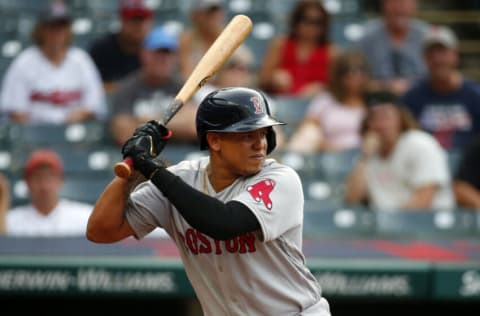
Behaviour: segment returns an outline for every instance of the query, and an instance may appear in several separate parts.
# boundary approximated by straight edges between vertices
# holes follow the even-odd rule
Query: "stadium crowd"
[[[400,212],[408,210],[454,211],[460,208],[472,211],[480,209],[480,181],[477,158],[480,154],[480,85],[460,72],[459,40],[453,30],[444,25],[433,25],[417,18],[419,0],[381,0],[379,16],[363,20],[362,35],[347,43],[339,43],[331,30],[334,17],[321,0],[292,0],[285,26],[270,36],[264,50],[258,50],[258,43],[246,41],[212,80],[200,90],[169,124],[174,136],[168,145],[173,148],[196,148],[195,115],[197,105],[207,93],[219,87],[246,86],[260,89],[266,93],[276,116],[290,124],[285,130],[279,129],[279,145],[273,155],[287,163],[292,156],[314,159],[326,154],[351,156],[351,162],[335,181],[340,181],[340,204],[344,207],[362,206],[376,212]],[[195,65],[221,31],[233,11],[226,0],[189,0],[187,14],[177,17],[181,27],[166,24],[160,11],[142,0],[119,0],[117,6],[111,10],[109,18],[118,22],[114,32],[104,28],[87,43],[77,45],[78,18],[72,1],[53,0],[38,9],[30,41],[8,64],[1,76],[0,105],[1,123],[7,131],[10,126],[71,126],[77,124],[99,123],[102,127],[103,138],[80,149],[108,147],[117,152],[139,124],[150,119],[162,119],[163,112]],[[0,232],[15,235],[82,235],[86,224],[85,210],[91,201],[67,201],[59,196],[64,178],[79,176],[65,171],[60,160],[60,145],[52,143],[20,143],[13,132],[3,133],[0,151],[11,153],[12,163],[3,169],[0,184]],[[25,181],[30,193],[21,207],[15,196],[17,179]],[[299,164],[293,164],[306,181],[321,175],[310,170],[303,173]],[[93,175],[110,179],[111,175],[105,172]],[[15,161],[16,153],[26,159]],[[320,198],[317,209],[322,210]]]

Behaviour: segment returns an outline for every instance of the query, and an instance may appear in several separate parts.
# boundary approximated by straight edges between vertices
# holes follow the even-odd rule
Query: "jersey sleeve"
[[[411,142],[410,154],[412,157],[411,162],[412,172],[410,174],[410,181],[414,187],[420,187],[424,185],[434,184],[441,185],[447,183],[450,179],[447,158],[443,150],[437,142],[432,138],[428,137],[425,135],[426,137],[418,138],[413,142]]]
[[[254,176],[247,181],[245,189],[237,196],[232,199],[242,203],[253,212],[260,224],[264,242],[275,239],[289,230],[303,223],[303,209],[304,199],[302,187],[300,179],[294,170],[286,166],[279,165],[266,171]]]
[[[135,238],[141,239],[158,227],[164,228],[167,232],[171,233],[170,220],[170,204],[160,191],[149,181],[138,185],[136,189],[130,195],[125,213],[126,218],[129,224],[135,233]]]
[[[15,59],[7,70],[3,82],[0,99],[2,112],[21,112],[28,111],[29,100],[31,91],[26,76],[27,71],[25,69],[25,51]]]

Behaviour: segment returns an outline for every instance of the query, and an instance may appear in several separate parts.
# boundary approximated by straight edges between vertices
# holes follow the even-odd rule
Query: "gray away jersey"
[[[328,303],[321,295],[320,286],[305,264],[305,259],[302,251],[303,207],[303,192],[299,176],[290,168],[278,163],[272,159],[268,159],[260,172],[253,176],[240,178],[219,193],[215,192],[205,172],[210,158],[206,157],[191,161],[184,161],[168,168],[191,186],[224,202],[235,200],[245,204],[257,218],[262,230],[245,234],[226,241],[215,240],[191,227],[175,208],[151,182],[141,183],[131,195],[126,212],[127,220],[138,238],[142,238],[158,226],[164,228],[177,245],[182,258],[185,270],[206,315],[330,315]]]

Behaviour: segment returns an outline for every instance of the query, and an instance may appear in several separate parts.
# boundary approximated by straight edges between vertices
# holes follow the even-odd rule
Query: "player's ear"
[[[219,151],[220,149],[220,135],[219,133],[211,132],[207,132],[206,137],[207,142],[209,146],[210,150],[215,151]]]

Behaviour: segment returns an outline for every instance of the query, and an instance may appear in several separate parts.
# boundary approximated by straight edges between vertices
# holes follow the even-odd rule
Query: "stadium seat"
[[[287,125],[281,127],[285,133],[287,137],[290,137],[301,122],[302,122],[306,112],[307,108],[311,102],[311,98],[302,98],[283,96],[277,96],[269,100],[270,102],[272,114],[273,116],[283,122],[287,123]]]
[[[0,11],[7,13],[34,12],[38,12],[42,8],[46,1],[42,0],[33,1],[31,0],[17,0],[13,1],[7,0],[0,0]]]
[[[112,178],[101,177],[95,178],[76,178],[70,177],[65,179],[64,185],[61,192],[62,197],[78,201],[87,203],[94,204],[107,185],[111,182]]]
[[[349,150],[334,152],[323,152],[315,156],[315,169],[319,169],[324,176],[326,181],[334,183],[345,182],[347,177],[353,169],[354,166],[359,153],[358,149]]]
[[[77,9],[80,8],[84,8],[89,11],[90,14],[97,15],[114,15],[117,13],[119,6],[119,0],[100,0],[102,1],[94,0],[75,0],[72,2],[78,2],[82,1],[84,4],[73,4],[72,6]]]
[[[251,19],[253,23],[253,29],[250,35],[246,38],[245,43],[249,48],[252,52],[254,56],[254,62],[252,66],[255,69],[259,69],[264,60],[265,53],[271,41],[275,35],[279,33],[278,26],[272,18],[268,12],[250,12],[246,13]],[[231,11],[231,15],[235,14]]]
[[[64,185],[60,194],[62,197],[93,204],[106,186],[112,179],[113,173],[102,172],[98,172],[97,176],[88,176],[84,175],[84,176],[76,174],[65,174],[64,181]],[[29,203],[28,193],[28,189],[21,173],[16,173],[12,175],[8,175],[11,187],[11,206],[13,207],[24,204]]]
[[[120,161],[122,157],[119,148],[100,146],[86,146],[80,147],[70,146],[50,146],[49,148],[57,153],[62,159],[65,174],[75,176],[87,177],[106,176],[113,177],[113,168],[116,162]],[[17,150],[12,153],[15,161],[11,166],[12,171],[20,173],[26,161],[33,150]]]
[[[476,230],[475,234],[479,237],[480,237],[480,212],[477,211],[475,216],[476,218]]]
[[[284,164],[294,169],[299,175],[303,179],[323,179],[324,177],[321,170],[317,167],[315,162],[317,154],[306,154],[280,150],[272,152],[271,157]]]
[[[103,122],[97,121],[92,121],[88,122],[71,124],[61,124],[57,125],[53,124],[12,124],[9,130],[9,135],[10,141],[14,140],[16,145],[28,148],[34,148],[43,146],[58,145],[69,145],[96,144],[100,143],[104,140],[107,131]]]
[[[450,172],[453,176],[456,173],[458,166],[462,157],[462,150],[460,149],[451,149],[447,152],[448,158],[448,164]]]
[[[376,231],[378,235],[389,237],[425,238],[431,237],[436,238],[439,236],[459,236],[463,237],[472,236],[474,232],[475,219],[473,213],[461,210],[447,211],[436,211],[427,209],[425,210],[400,210],[393,212],[379,211],[375,212],[376,222],[377,227]]]
[[[28,203],[28,189],[26,184],[22,176],[18,174],[9,174],[8,177],[10,183],[11,193],[11,206],[12,208],[23,204]]]
[[[194,144],[186,143],[175,142],[171,142],[165,148],[160,155],[167,165],[175,164],[183,160],[188,159],[192,159],[201,156],[208,155],[207,151],[200,151],[199,146]]]
[[[12,154],[11,150],[2,148],[1,150],[0,148],[0,173],[6,174],[12,172],[12,168],[13,162],[15,158]]]
[[[303,184],[304,196],[306,200],[314,201],[318,203],[318,209],[321,210],[325,207],[342,207],[344,203],[344,187],[343,183],[329,183],[321,179],[316,180],[306,178],[308,179],[302,179]]]
[[[317,237],[321,236],[342,237],[340,236],[349,237],[364,237],[373,235],[375,231],[374,218],[373,214],[369,211],[344,208],[325,210],[318,212],[306,211],[310,208],[308,205],[304,214],[304,233],[305,237]],[[310,203],[307,201],[306,205]]]
[[[304,210],[306,212],[329,212],[338,210],[343,209],[346,207],[342,200],[330,198],[318,199],[311,199],[307,198],[305,199]]]
[[[308,98],[303,98],[283,96],[278,96],[271,99],[272,115],[288,124],[297,124],[302,121],[305,115],[307,108],[312,100]]]
[[[0,149],[2,150],[7,149],[9,148],[11,143],[10,142],[9,133],[10,125],[6,120],[6,118],[5,118],[0,121]]]

